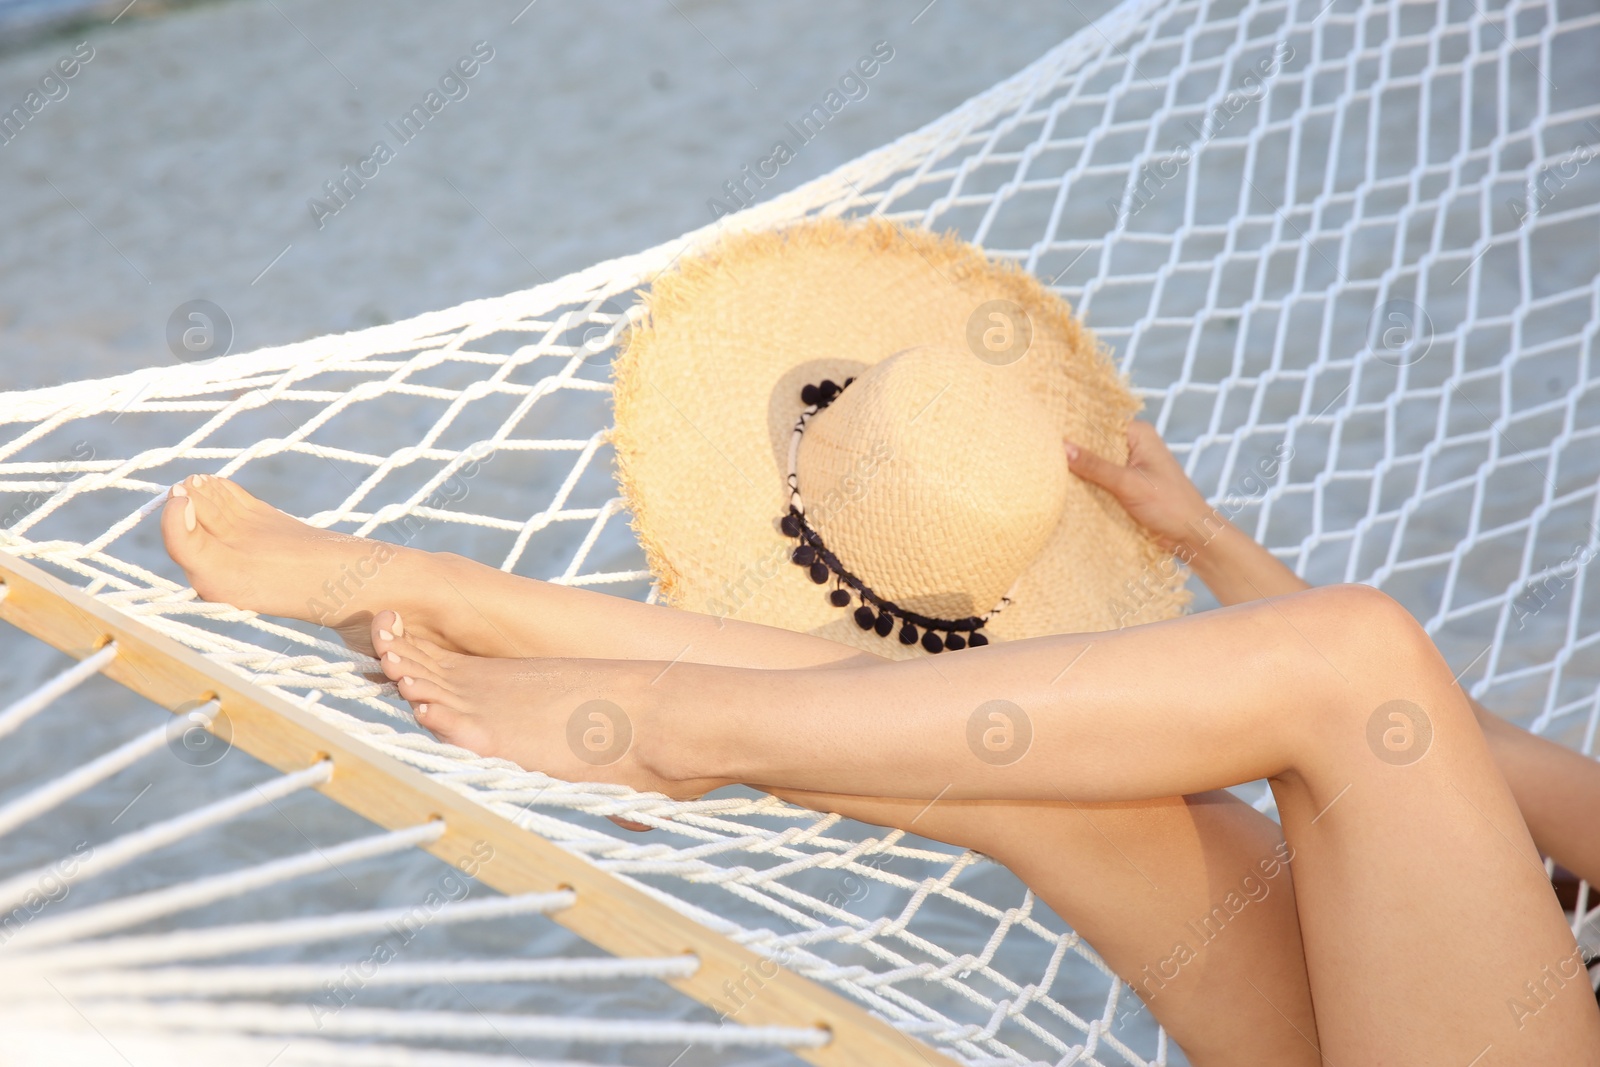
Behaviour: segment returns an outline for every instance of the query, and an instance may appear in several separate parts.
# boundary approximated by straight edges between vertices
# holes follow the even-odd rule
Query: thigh
[[[1226,792],[1132,803],[941,801],[853,797],[786,791],[778,794],[795,803],[909,831],[984,853],[1008,868],[1085,939],[1136,992],[1197,1067],[1213,1064],[1318,1065],[1315,1026],[1297,919],[1289,852],[1276,823]]]

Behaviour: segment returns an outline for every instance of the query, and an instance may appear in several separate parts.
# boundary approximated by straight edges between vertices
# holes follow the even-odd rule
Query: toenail
[[[187,489],[180,483],[172,487],[171,492],[171,496],[179,498],[187,498]]]
[[[398,636],[404,633],[402,618],[396,612],[393,627],[393,633]]]
[[[387,642],[394,640],[394,634],[384,629],[379,629],[379,638]]]
[[[184,512],[184,520],[185,527],[188,532],[193,532],[196,527],[196,517],[194,504],[192,498],[186,501]]]
[[[417,716],[427,715],[429,704],[423,703],[418,705],[417,710]]]
[[[393,651],[390,651],[385,654],[384,658],[387,662],[394,663],[399,663],[401,658]]]
[[[409,676],[405,676],[400,679],[400,684],[411,685],[413,681]]]

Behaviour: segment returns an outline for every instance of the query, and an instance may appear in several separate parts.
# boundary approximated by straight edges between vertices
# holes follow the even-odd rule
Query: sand
[[[1110,5],[910,3],[747,6],[686,0],[601,8],[564,1],[369,5],[278,0],[213,4],[141,19],[137,5],[119,22],[58,35],[0,57],[0,109],[20,104],[59,60],[86,44],[94,55],[9,143],[0,144],[0,200],[8,209],[0,250],[0,390],[29,388],[171,362],[167,323],[180,304],[200,298],[216,303],[232,323],[232,352],[385,322],[526,286],[662,241],[711,220],[713,198],[729,203],[723,184],[770,157],[777,139],[797,147],[759,196],[770,198],[930,120],[1030,61]],[[881,42],[893,55],[821,133],[802,146],[787,130]],[[313,212],[311,200],[333,205],[325,186],[370,159],[379,140],[394,152],[333,214]],[[449,100],[439,81],[480,42],[493,56]],[[407,143],[391,127],[433,90],[445,103]]]

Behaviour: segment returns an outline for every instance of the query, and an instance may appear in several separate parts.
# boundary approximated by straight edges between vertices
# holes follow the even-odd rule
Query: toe
[[[386,674],[392,679],[408,674],[415,676],[426,676],[438,680],[442,672],[438,660],[426,650],[419,648],[417,642],[408,637],[395,635],[388,630],[375,626],[372,634],[375,652]]]
[[[398,689],[402,697],[415,708],[421,704],[444,705],[451,696],[436,680],[425,676],[402,675],[396,680]]]
[[[470,716],[463,716],[456,707],[447,701],[420,701],[412,705],[416,723],[442,742],[467,748],[483,756],[483,740],[471,728]]]
[[[372,618],[370,628],[370,638],[374,648],[379,656],[388,651],[396,638],[404,634],[403,624],[399,614],[391,610],[377,612]]]
[[[184,483],[190,498],[195,501],[197,517],[200,525],[225,538],[233,532],[237,511],[231,495],[226,488],[233,484],[224,478],[207,474],[198,474],[186,479]]]
[[[453,663],[459,660],[459,654],[419,636],[407,635],[403,640],[415,650],[418,658],[433,665],[442,671],[448,670]]]
[[[161,516],[162,536],[170,555],[187,572],[195,570],[209,542],[204,530],[198,522],[195,501],[184,482],[171,488]]]
[[[258,502],[253,496],[229,478],[222,476],[206,476],[204,484],[208,493],[220,502],[224,502],[228,504],[242,506]]]

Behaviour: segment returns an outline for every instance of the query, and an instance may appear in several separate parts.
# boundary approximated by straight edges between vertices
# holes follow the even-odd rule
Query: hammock
[[[124,660],[131,649],[185,664],[183,677],[313,736],[349,739],[350,755],[450,809],[442,832],[422,818],[340,846],[368,855],[440,843],[478,811],[614,889],[619,908],[652,906],[694,935],[695,966],[661,952],[619,952],[610,975],[667,981],[727,1015],[727,993],[695,976],[708,959],[774,960],[802,980],[715,1023],[641,1018],[610,1033],[593,1020],[410,1010],[340,1012],[337,1028],[295,1041],[295,1062],[476,1062],[458,1045],[498,1032],[558,1042],[732,1043],[735,1063],[782,1046],[815,1063],[918,1062],[853,1053],[844,1031],[889,1048],[882,1021],[923,1043],[926,1062],[1163,1065],[1181,1058],[1092,949],[983,857],[741,792],[688,804],[549,778],[433,742],[358,657],[307,628],[196,600],[162,552],[152,516],[170,483],[199,470],[287,486],[270,501],[319,526],[465,554],[516,573],[647,598],[650,584],[608,469],[608,363],[650,277],[719,235],[817,215],[880,216],[959,234],[1026,267],[1071,301],[1116,353],[1153,420],[1209,500],[1313,583],[1368,582],[1396,595],[1426,626],[1472,693],[1539,733],[1590,753],[1600,715],[1600,592],[1593,567],[1600,513],[1600,165],[1600,11],[1593,0],[1482,10],[1468,0],[1410,3],[1132,0],[938,121],[788,194],[656,247],[526,290],[362,331],[215,360],[0,396],[0,556],[10,588],[0,613],[84,661],[0,715],[12,727],[97,670],[154,696]],[[196,877],[119,901],[41,915],[0,957],[8,973],[71,976],[73,1004],[99,1004],[126,1039],[276,1048],[306,1025],[271,996],[318,977],[282,963],[206,964],[250,945],[299,943],[375,918],[367,911],[103,938],[206,900],[252,892],[315,865],[291,853],[272,867]],[[107,756],[44,781],[0,815],[6,831],[158,747],[155,735],[106,730]],[[566,959],[470,961],[392,973],[385,981],[482,981],[585,961],[579,942]],[[550,890],[460,903],[465,918],[583,911],[554,881]],[[258,793],[253,786],[134,842],[147,850],[238,816]],[[310,756],[260,788],[322,791],[361,812],[364,799]],[[57,997],[25,999],[27,1032],[83,1026]],[[808,984],[825,996],[833,1039],[801,1013]],[[42,867],[0,872],[6,905]],[[641,838],[615,832],[600,816],[621,815],[657,828]],[[218,709],[202,700],[184,710],[212,723]],[[96,856],[138,851],[113,839]],[[96,653],[90,631],[117,638]]]

